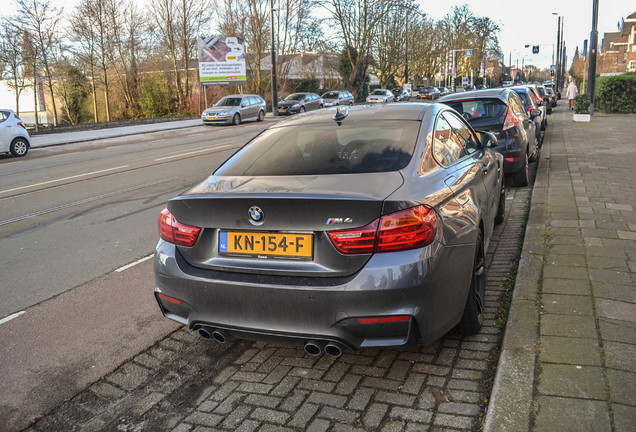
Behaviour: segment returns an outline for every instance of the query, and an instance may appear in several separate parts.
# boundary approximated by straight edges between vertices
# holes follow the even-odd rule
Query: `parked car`
[[[354,97],[351,92],[344,90],[340,91],[336,90],[326,92],[321,96],[323,101],[324,107],[338,106],[353,105],[354,101]]]
[[[546,91],[546,88],[542,85],[533,85],[534,88],[538,93],[542,100],[541,101],[542,105],[544,105],[546,110],[546,114],[549,115],[552,113],[552,106],[551,101]]]
[[[546,106],[542,103],[542,99],[537,90],[532,86],[526,85],[521,86],[516,86],[512,89],[519,94],[527,94],[533,101],[536,106],[541,112],[540,118],[541,124],[541,130],[545,130],[547,126],[547,111]]]
[[[410,92],[408,89],[400,88],[396,88],[392,90],[392,92],[394,96],[394,101],[409,101],[411,96]]]
[[[434,100],[438,99],[441,95],[440,89],[436,87],[426,87],[422,89],[421,89],[419,93],[417,98],[420,99],[429,99]]]
[[[248,94],[246,95],[236,94],[223,97],[211,107],[204,110],[202,114],[202,120],[204,124],[230,124],[237,125],[244,121],[256,120],[257,121],[264,121],[266,110],[266,103],[260,96]]]
[[[534,96],[531,91],[524,87],[515,87],[513,89],[521,99],[525,109],[529,116],[532,110],[537,109],[541,110],[538,105]],[[543,112],[539,116],[530,116],[535,124],[535,136],[539,147],[542,146],[545,135],[545,130],[542,129],[542,118]]]
[[[28,153],[30,146],[30,137],[25,125],[20,118],[16,115],[14,111],[9,109],[0,109],[0,152],[5,153],[10,153],[16,157],[20,157],[24,156]]]
[[[387,89],[374,89],[367,97],[365,102],[373,104],[376,103],[389,103],[394,101],[395,97],[391,91]]]
[[[495,134],[498,139],[497,149],[504,157],[504,172],[511,177],[516,186],[527,186],[529,180],[528,163],[538,157],[538,147],[536,139],[535,124],[531,118],[541,115],[540,111],[535,109],[527,113],[519,96],[510,88],[498,88],[447,95],[437,100],[455,109],[476,129],[489,131]]]
[[[492,133],[476,133],[456,112],[441,104],[391,104],[385,107],[355,107],[342,112],[320,111],[273,125],[243,146],[203,182],[169,201],[159,218],[159,239],[154,256],[155,296],[163,315],[221,343],[231,337],[284,341],[303,345],[308,354],[339,356],[343,350],[430,343],[458,325],[466,333],[476,333],[483,323],[486,285],[485,256],[496,219],[505,203],[501,156],[491,148],[498,142]]]
[[[282,115],[290,115],[319,109],[324,107],[322,98],[318,94],[301,92],[299,93],[293,93],[284,98],[283,100],[278,102],[278,112]]]
[[[440,91],[440,96],[444,96],[444,95],[452,93],[450,89],[446,87],[443,87],[439,89]]]
[[[548,96],[550,101],[550,105],[552,108],[556,107],[557,103],[557,97],[554,91],[551,87],[545,87],[546,91],[546,93]]]

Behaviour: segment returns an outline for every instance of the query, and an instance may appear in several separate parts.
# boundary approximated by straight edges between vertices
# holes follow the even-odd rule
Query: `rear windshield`
[[[505,117],[507,106],[501,100],[493,98],[482,98],[478,99],[471,99],[455,101],[449,101],[443,102],[453,108],[472,124],[503,123]]]
[[[530,104],[528,98],[528,94],[524,91],[516,91],[515,89],[515,92],[522,100],[525,107],[527,107],[532,104]]]
[[[233,176],[280,176],[367,173],[397,171],[406,167],[411,159],[415,146],[420,125],[420,121],[390,120],[345,122],[340,127],[335,124],[305,124],[301,126],[285,126],[267,130],[239,151],[216,171],[214,175]]]

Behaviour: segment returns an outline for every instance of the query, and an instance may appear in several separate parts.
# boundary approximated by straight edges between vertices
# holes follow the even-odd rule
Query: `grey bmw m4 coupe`
[[[394,104],[322,110],[273,125],[248,142],[201,183],[169,201],[159,217],[159,239],[154,257],[155,297],[164,315],[197,331],[201,336],[223,342],[232,337],[302,344],[311,355],[340,355],[344,349],[429,344],[459,324],[464,333],[477,333],[483,322],[485,290],[485,255],[495,222],[503,221],[505,197],[502,156],[492,149],[498,144],[493,134],[475,132],[455,111],[442,104]]]

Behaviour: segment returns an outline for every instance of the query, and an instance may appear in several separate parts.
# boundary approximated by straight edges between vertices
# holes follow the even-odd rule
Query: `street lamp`
[[[271,65],[272,69],[271,73],[272,101],[272,112],[273,116],[278,116],[278,105],[277,84],[276,61],[276,57],[274,16],[274,5],[273,0],[270,0],[270,11],[271,33]]]

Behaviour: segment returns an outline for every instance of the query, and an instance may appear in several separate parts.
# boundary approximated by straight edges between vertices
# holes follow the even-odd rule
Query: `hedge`
[[[631,73],[623,75],[603,77],[597,78],[595,105],[596,108],[609,113],[636,113],[636,74]]]

